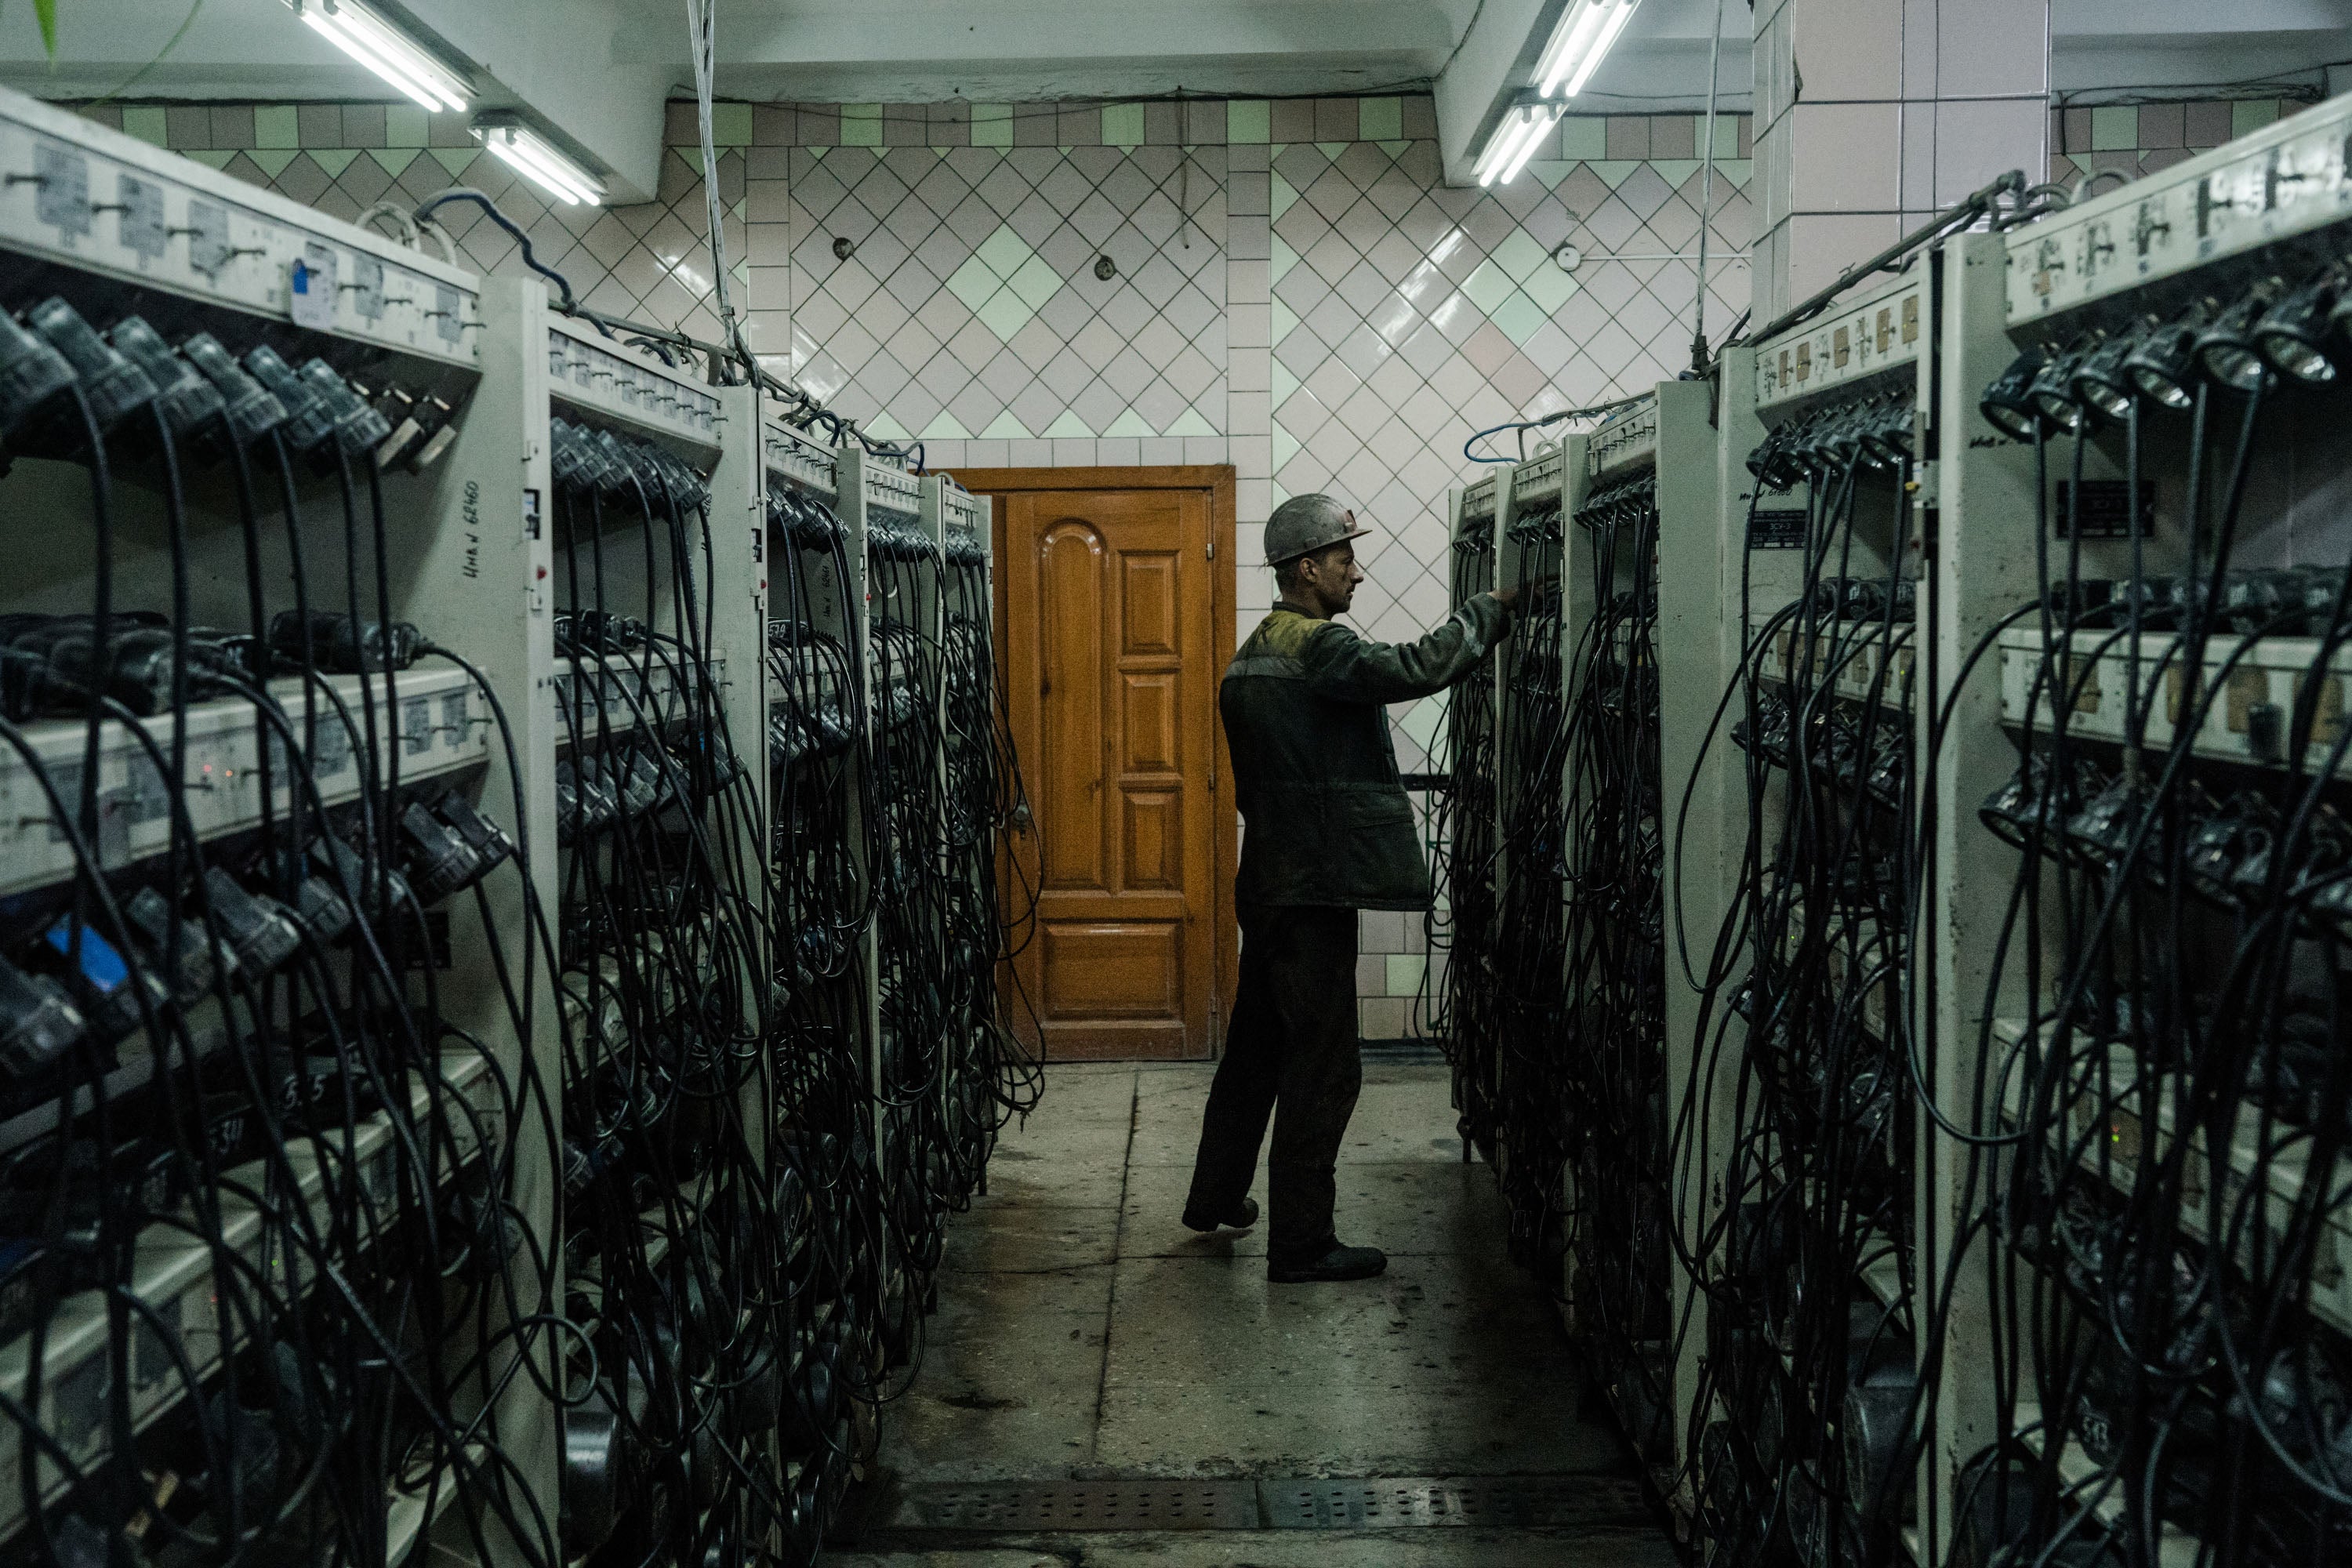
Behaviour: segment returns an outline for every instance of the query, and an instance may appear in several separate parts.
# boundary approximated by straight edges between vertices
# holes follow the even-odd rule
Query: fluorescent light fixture
[[[1538,96],[1549,99],[1558,90],[1570,99],[1581,92],[1624,28],[1641,0],[1571,0],[1543,49],[1535,72]]]
[[[482,145],[546,192],[567,205],[601,205],[604,191],[601,182],[536,131],[509,116],[499,115],[478,118],[470,132]]]
[[[1562,107],[1557,104],[1524,103],[1512,106],[1491,135],[1474,168],[1482,187],[1508,183],[1524,168],[1549,131],[1558,123]]]
[[[465,82],[398,27],[358,0],[287,0],[303,20],[339,48],[427,110],[463,111],[471,100],[471,90]]]

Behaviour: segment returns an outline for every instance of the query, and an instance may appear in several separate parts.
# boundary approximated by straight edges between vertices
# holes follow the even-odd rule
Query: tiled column
[[[1263,525],[1271,509],[1271,179],[1268,144],[1262,140],[1250,144],[1235,141],[1227,147],[1226,233],[1227,423],[1231,458],[1235,468],[1237,636],[1245,637],[1272,596],[1269,575],[1256,564],[1263,559]]]
[[[1847,266],[1885,248],[1929,215],[2012,168],[2038,180],[2048,167],[2049,0],[1759,0],[1755,9],[1755,142],[1764,227],[1756,247],[1756,318],[1765,321],[1829,283]]]

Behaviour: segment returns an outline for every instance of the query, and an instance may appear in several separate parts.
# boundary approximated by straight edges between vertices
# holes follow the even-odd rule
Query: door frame
[[[1232,465],[1019,468],[950,467],[933,470],[949,474],[970,493],[999,502],[1005,494],[1099,490],[1205,490],[1211,500],[1212,646],[1229,660],[1235,644],[1236,595],[1239,563],[1234,560],[1236,524],[1235,469]],[[1222,722],[1213,712],[1210,729],[1214,738],[1210,778],[1213,876],[1210,913],[1213,925],[1215,968],[1208,1024],[1209,1058],[1221,1058],[1230,1008],[1238,985],[1239,934],[1233,893],[1238,865],[1239,816],[1229,753]],[[1009,673],[1005,595],[992,592],[992,648],[1002,681]],[[992,561],[1004,560],[1005,507],[992,504]],[[1213,680],[1205,687],[1213,707],[1217,687]]]

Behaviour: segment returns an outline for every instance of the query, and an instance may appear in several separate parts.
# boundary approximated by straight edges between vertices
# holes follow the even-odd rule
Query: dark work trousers
[[[1243,904],[1237,910],[1243,938],[1239,985],[1223,1055],[1208,1098],[1187,1213],[1221,1217],[1234,1211],[1249,1190],[1270,1113],[1274,1136],[1269,1159],[1270,1254],[1284,1258],[1318,1255],[1334,1242],[1335,1164],[1362,1082],[1354,995],[1359,921],[1355,909]]]

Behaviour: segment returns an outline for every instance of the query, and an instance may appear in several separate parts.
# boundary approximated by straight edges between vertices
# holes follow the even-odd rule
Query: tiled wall
[[[885,434],[919,437],[940,467],[1231,462],[1237,468],[1243,629],[1271,600],[1270,574],[1255,567],[1260,521],[1286,495],[1329,489],[1368,511],[1378,525],[1355,617],[1370,636],[1406,636],[1444,614],[1444,492],[1465,470],[1461,444],[1474,429],[1647,385],[1685,361],[1692,267],[1659,258],[1695,247],[1699,168],[1693,116],[1570,121],[1528,177],[1496,194],[1444,189],[1426,98],[1096,105],[798,106],[772,123],[795,142],[785,177],[789,264],[779,276],[754,226],[754,298],[789,310],[793,370],[806,385]],[[1747,304],[1744,126],[1726,121],[1717,188],[1715,322],[1723,327]],[[1421,767],[1433,706],[1400,727],[1404,765]],[[1588,257],[1573,276],[1552,265],[1553,247],[1571,239]]]
[[[2113,168],[2135,178],[2153,173],[2272,123],[2305,106],[2297,100],[2255,99],[2068,109],[2051,112],[2051,179],[2070,183],[2095,170]]]

